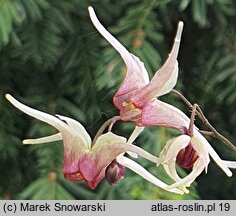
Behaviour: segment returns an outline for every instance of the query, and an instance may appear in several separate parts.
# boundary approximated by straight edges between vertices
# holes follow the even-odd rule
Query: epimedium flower
[[[128,50],[104,28],[97,18],[92,6],[88,8],[91,20],[96,28],[109,43],[118,51],[125,63],[127,70],[125,78],[113,98],[113,103],[120,111],[120,116],[122,120],[130,120],[135,122],[137,126],[158,125],[166,126],[165,118],[173,115],[173,113],[162,113],[163,109],[165,109],[165,103],[158,100],[156,98],[171,91],[177,82],[178,72],[178,65],[177,58],[183,26],[183,22],[179,22],[178,28],[172,49],[167,59],[162,67],[158,70],[149,82],[149,78],[148,73],[143,63],[134,55],[128,52]],[[178,115],[173,121],[172,127],[180,129],[184,122],[179,122]],[[161,115],[156,116],[157,113],[161,113]]]
[[[92,6],[88,8],[91,20],[96,28],[109,43],[118,51],[125,63],[127,70],[125,78],[113,98],[113,103],[120,111],[120,116],[122,120],[126,121],[130,120],[135,122],[137,126],[136,127],[133,134],[133,140],[142,132],[144,126],[149,126],[154,125],[175,128],[183,132],[183,128],[187,128],[189,124],[189,118],[178,109],[155,98],[171,91],[177,82],[178,72],[178,65],[177,58],[183,26],[183,22],[179,22],[178,28],[172,49],[165,63],[155,74],[151,81],[149,81],[148,73],[143,63],[134,55],[128,52],[128,50],[114,37],[104,28],[97,18]],[[131,155],[135,157],[135,154]]]
[[[139,58],[132,54],[114,37],[104,28],[97,18],[92,6],[88,8],[91,20],[96,28],[102,35],[120,54],[126,65],[127,70],[125,78],[118,90],[113,97],[113,103],[120,111],[120,118],[125,121],[130,120],[135,122],[137,126],[136,126],[133,135],[133,140],[142,132],[143,126],[156,125],[176,128],[182,131],[183,128],[187,128],[190,120],[180,111],[174,107],[168,104],[156,99],[156,97],[163,95],[171,91],[177,82],[178,72],[178,65],[177,58],[181,36],[183,28],[183,22],[179,22],[178,28],[173,47],[165,63],[155,74],[151,81],[149,81],[148,73],[144,66],[143,62],[140,61]],[[130,156],[136,157],[135,153]]]
[[[207,172],[207,167],[210,161],[209,155],[206,148],[204,144],[199,141],[196,137],[187,135],[180,135],[173,138],[168,141],[160,154],[160,164],[164,164],[163,165],[167,173],[175,182],[175,183],[167,187],[178,187],[186,193],[190,192],[187,189],[200,173],[201,173],[205,168]],[[182,167],[187,169],[192,168],[192,170],[189,175],[182,179],[179,176],[176,170],[176,163]]]
[[[23,112],[56,128],[60,132],[53,135],[35,139],[29,139],[23,140],[23,144],[39,144],[62,140],[64,149],[64,160],[62,168],[62,172],[65,178],[74,181],[84,180],[90,188],[94,189],[105,176],[109,183],[113,184],[124,176],[124,171],[122,166],[129,168],[136,173],[157,186],[165,189],[171,192],[182,194],[183,192],[178,189],[166,189],[167,185],[158,179],[136,162],[124,156],[125,152],[129,151],[157,164],[158,159],[154,156],[142,149],[132,144],[134,138],[133,133],[128,141],[124,137],[116,135],[111,132],[108,132],[99,136],[92,146],[92,141],[89,135],[83,126],[76,120],[60,115],[54,116],[32,108],[25,105],[18,101],[10,95],[6,93],[6,98],[10,103]]]
[[[168,189],[178,188],[189,194],[187,187],[190,187],[192,183],[203,171],[205,169],[206,174],[207,172],[208,165],[210,161],[210,155],[215,162],[219,165],[226,174],[230,177],[232,176],[232,172],[228,168],[236,168],[236,162],[232,161],[225,161],[221,159],[208,142],[195,128],[194,135],[183,134],[168,140],[162,151],[161,150],[159,161],[157,165],[162,164],[167,174],[175,181],[172,185],[166,187]],[[190,173],[182,179],[178,174],[176,168],[176,164],[180,165],[183,168],[192,169]]]

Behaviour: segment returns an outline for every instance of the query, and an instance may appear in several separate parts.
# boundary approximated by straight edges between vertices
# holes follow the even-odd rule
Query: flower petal
[[[158,179],[150,173],[144,168],[142,166],[135,162],[130,159],[123,156],[119,156],[118,158],[117,156],[117,161],[124,166],[130,169],[148,181],[152,183],[157,186],[174,193],[183,194],[183,192],[181,190],[177,189],[166,189],[167,185],[165,183]]]
[[[40,138],[32,139],[27,139],[23,140],[23,144],[39,144],[52,142],[60,140],[62,140],[62,135],[61,133],[57,133],[57,134],[52,135]]]
[[[180,135],[180,136],[173,138],[168,142],[167,143],[164,148],[160,154],[160,159],[161,163],[166,164],[167,164],[172,161],[175,161],[178,154],[180,150],[184,148],[188,145],[190,141],[190,137],[187,135]]]
[[[83,127],[79,123],[69,118],[60,116],[64,120],[68,121],[68,125],[56,117],[29,107],[19,102],[7,93],[6,97],[13,105],[22,111],[29,115],[49,124],[53,126],[60,131],[63,139],[64,149],[64,160],[62,170],[64,176],[70,179],[81,179],[76,175],[79,175],[79,169],[78,164],[80,156],[89,149],[87,141],[84,137],[89,136],[84,134],[86,133],[85,129],[80,129]],[[53,139],[60,138],[56,136],[47,137],[35,142],[49,141]],[[78,128],[80,131],[73,130]]]
[[[176,163],[173,161],[171,162],[167,165],[163,165],[164,168],[168,175],[176,182],[180,180],[181,180],[181,179],[178,174],[176,170]],[[181,189],[184,193],[188,194],[189,192],[189,191],[186,187],[188,186],[184,185],[182,186],[180,186],[179,189]]]
[[[131,98],[135,95],[137,90],[143,87],[149,83],[149,78],[145,78],[148,77],[148,73],[145,68],[144,64],[139,59],[139,58],[132,54],[129,55],[131,55],[133,60],[127,65],[127,62],[126,64],[127,70],[125,78],[121,84],[118,90],[115,94],[113,98],[113,101],[114,105],[120,109],[123,108],[123,102],[129,102],[130,98]]]
[[[105,175],[104,169],[115,159],[120,155],[127,151],[130,151],[136,153],[141,156],[155,163],[158,163],[158,158],[154,156],[142,149],[134,145],[128,144],[127,145],[125,137],[118,136],[110,132],[104,134],[99,137],[94,145],[91,150],[86,152],[81,155],[79,162],[79,171],[87,183],[91,188],[95,188],[98,183]]]
[[[78,134],[74,134],[69,132],[67,133],[62,133],[63,138],[64,154],[64,159],[63,163],[62,172],[63,172],[65,177],[71,179],[69,180],[73,180],[74,176],[77,180],[78,179],[78,175],[77,177],[78,174],[80,179],[79,161],[82,155],[83,155],[90,150],[89,146],[88,145],[81,136],[78,136]],[[74,175],[75,173],[75,177]]]
[[[141,121],[136,123],[140,126],[149,126],[154,125],[168,127],[179,129],[181,132],[184,128],[188,128],[190,120],[189,119],[183,112],[173,106],[156,99],[147,104],[144,108],[142,112]]]
[[[69,127],[72,131],[70,132],[74,134],[72,135],[76,135],[77,134],[82,140],[83,138],[84,144],[85,142],[88,146],[88,148],[91,148],[91,139],[88,133],[81,123],[80,123],[77,121],[71,118],[60,115],[55,115],[57,116],[62,120],[66,121],[66,122],[69,126]]]
[[[201,159],[203,164],[204,164],[206,172],[207,174],[207,168],[210,161],[209,155],[206,147],[199,139],[195,137],[191,137],[191,142],[192,146],[198,154],[200,161]]]
[[[124,138],[111,133],[112,132],[108,132],[108,133],[101,135],[90,151],[83,153],[80,158],[78,163],[79,167],[79,171],[88,185],[92,188],[95,188],[100,181],[105,177],[105,170],[108,165],[119,155],[126,151],[126,139]]]
[[[65,123],[54,116],[51,115],[37,110],[27,106],[18,101],[9,94],[6,94],[5,96],[7,100],[11,102],[14,106],[23,112],[39,120],[47,123],[51,125],[57,129],[61,132],[64,131],[68,129],[68,127]]]
[[[100,136],[98,138],[92,148],[92,151],[96,151],[99,148],[108,144],[113,143],[126,143],[126,138],[115,134],[111,132],[106,132],[108,133],[103,134]]]
[[[137,125],[129,138],[127,142],[127,144],[132,144],[134,140],[138,137],[141,132],[142,134],[142,132],[144,129],[144,127],[139,127]],[[127,151],[129,152],[127,152],[131,157],[136,158],[138,158],[138,155],[135,153]]]
[[[149,84],[142,89],[138,91],[135,95],[131,100],[137,107],[143,107],[146,103],[154,98],[165,94],[171,91],[176,84],[178,75],[178,65],[177,58],[183,27],[183,22],[179,22],[176,36],[173,47],[166,61],[162,67],[157,71],[152,79]]]
[[[137,146],[128,144],[126,146],[126,151],[130,151],[137,154],[137,155],[142,157],[146,159],[155,163],[160,163],[159,157],[158,159],[157,157],[153,155],[141,148]]]
[[[231,168],[236,169],[236,161],[230,161],[222,160],[223,164],[228,167]]]
[[[129,151],[138,155],[146,159],[155,163],[159,162],[159,158],[158,158],[141,148],[137,146],[130,144],[129,145],[126,141],[126,138],[116,135],[111,132],[109,132],[100,136],[97,140],[92,149],[93,152],[98,151],[100,151],[100,148],[109,144],[113,144],[114,145],[114,149],[117,148],[118,144],[119,145],[121,146],[119,147],[124,149],[123,153]],[[106,153],[101,153],[102,155]]]
[[[192,170],[190,174],[189,174],[184,178],[171,185],[167,187],[167,189],[171,189],[176,188],[183,186],[190,186],[190,185],[201,173],[204,169],[205,166],[204,165],[200,159],[198,159],[195,163]]]
[[[89,10],[90,17],[93,23],[96,28],[109,43],[118,51],[125,63],[127,68],[127,71],[125,79],[121,85],[117,93],[115,94],[114,99],[114,103],[118,108],[123,105],[122,104],[128,97],[126,94],[146,85],[149,83],[149,79],[148,74],[144,66],[143,62],[140,61],[139,58],[128,52],[126,48],[114,37],[104,28],[97,18],[95,13],[92,7],[91,6],[87,9]]]
[[[169,176],[170,177],[175,181],[177,181],[181,180],[181,179],[178,174],[176,170],[176,164],[174,160],[167,165],[164,164],[163,166],[166,172]]]
[[[132,144],[134,140],[138,137],[141,132],[142,134],[142,132],[144,129],[144,127],[139,127],[137,125],[129,138],[127,142],[128,144]]]
[[[205,146],[208,152],[213,159],[222,170],[230,177],[232,176],[232,173],[222,160],[216,152],[209,143],[203,136],[202,134],[195,129],[194,130],[194,136],[198,138]]]

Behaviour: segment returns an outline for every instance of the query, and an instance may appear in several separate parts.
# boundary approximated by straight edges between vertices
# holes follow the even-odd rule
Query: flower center
[[[75,174],[78,180],[82,180],[83,179],[83,175],[82,177],[81,172],[80,174],[79,172]]]
[[[135,110],[136,108],[132,101],[127,101],[126,103],[126,101],[122,103],[122,106],[125,107],[129,108],[131,110]]]
[[[198,158],[199,157],[197,153],[194,149],[190,143],[186,148],[180,150],[177,156],[176,160],[177,164],[178,164],[183,168],[188,169],[192,167],[194,163]]]
[[[64,173],[64,177],[67,179],[74,181],[79,181],[84,179],[82,175],[81,176],[80,172],[76,173]]]

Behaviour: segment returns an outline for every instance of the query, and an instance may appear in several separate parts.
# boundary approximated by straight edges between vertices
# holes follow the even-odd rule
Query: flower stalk
[[[183,94],[178,91],[174,89],[173,88],[171,92],[178,96],[192,111],[192,113],[196,114],[199,118],[205,127],[207,127],[210,131],[199,130],[199,132],[200,132],[205,135],[212,136],[220,140],[233,151],[236,152],[236,146],[224,136],[217,131],[208,120],[206,117],[198,104],[192,104]]]
[[[109,127],[108,131],[110,132],[112,127],[114,123],[115,122],[121,118],[119,116],[115,116],[109,119],[105,122],[103,124],[99,129],[96,134],[93,140],[91,145],[93,146],[96,142],[97,140],[103,133],[106,129],[108,127]]]

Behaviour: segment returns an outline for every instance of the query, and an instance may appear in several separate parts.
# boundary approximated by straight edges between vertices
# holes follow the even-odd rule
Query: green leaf
[[[205,0],[193,0],[192,2],[193,16],[196,22],[201,26],[205,26],[207,22],[206,19],[207,19],[206,14],[206,5]]]
[[[183,11],[187,8],[190,3],[191,0],[182,0],[179,6],[179,8],[182,12]]]

